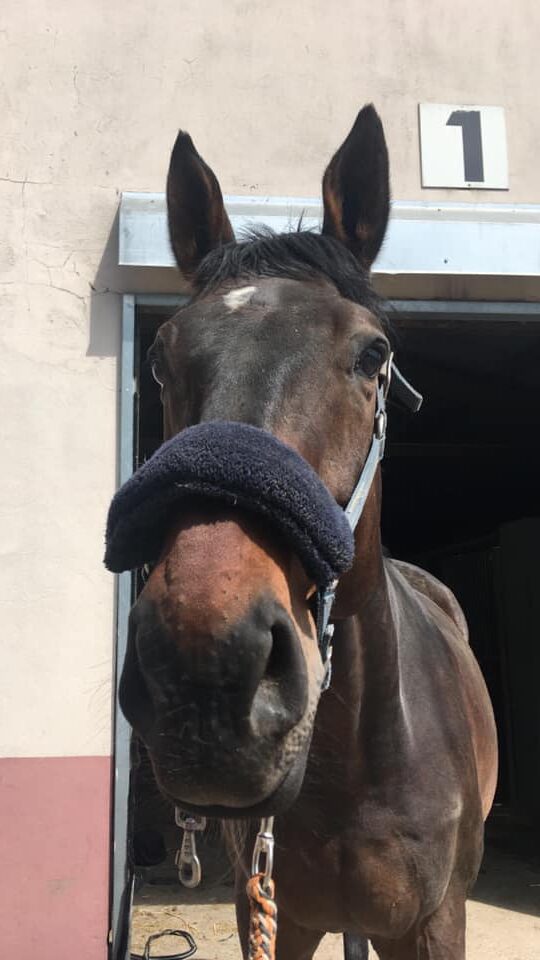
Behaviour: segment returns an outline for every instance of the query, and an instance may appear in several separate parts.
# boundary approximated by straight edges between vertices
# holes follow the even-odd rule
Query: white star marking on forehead
[[[228,309],[232,312],[245,305],[250,301],[257,288],[254,285],[233,290],[223,296],[223,300]]]

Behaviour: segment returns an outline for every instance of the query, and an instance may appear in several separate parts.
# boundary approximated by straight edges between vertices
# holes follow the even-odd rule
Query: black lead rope
[[[167,936],[172,937],[180,937],[184,939],[188,945],[187,949],[182,952],[168,955],[160,954],[158,960],[186,960],[194,955],[197,949],[195,942],[192,936],[186,931],[170,929],[150,936],[147,940],[143,955],[139,954],[131,953],[131,960],[151,960],[151,944],[155,941]]]

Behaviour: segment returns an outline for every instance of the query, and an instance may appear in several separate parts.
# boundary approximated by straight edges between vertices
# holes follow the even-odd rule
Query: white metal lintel
[[[418,201],[394,201],[386,241],[373,269],[376,274],[446,275],[540,277],[540,204],[509,204]],[[151,193],[123,193],[120,206],[119,239],[119,265],[138,267],[174,267],[175,263],[168,237],[165,194]],[[318,230],[322,221],[322,207],[319,200],[314,198],[229,196],[224,200],[237,237],[251,225],[266,224],[278,232],[295,229],[301,216],[304,228]]]

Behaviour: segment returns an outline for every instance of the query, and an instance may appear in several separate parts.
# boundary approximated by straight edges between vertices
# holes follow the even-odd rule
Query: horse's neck
[[[333,656],[334,672],[332,686],[333,695],[348,704],[355,719],[355,729],[350,731],[355,738],[363,738],[363,724],[367,721],[373,733],[375,724],[383,728],[389,724],[399,727],[402,710],[401,692],[402,686],[399,638],[399,621],[396,615],[396,606],[392,596],[393,588],[387,577],[381,556],[380,572],[376,586],[372,590],[368,599],[361,604],[358,612],[346,619],[336,623]]]
[[[379,498],[374,496],[371,510],[363,517],[357,538],[357,560],[347,580],[341,602],[341,611],[350,614],[336,618],[333,648],[333,676],[330,690],[322,695],[318,711],[313,748],[316,769],[321,758],[325,763],[330,754],[334,766],[341,765],[342,769],[333,786],[345,777],[350,786],[373,776],[378,780],[385,766],[398,763],[405,753],[409,735],[405,705],[403,701],[400,650],[400,621],[393,585],[386,572],[379,535]]]

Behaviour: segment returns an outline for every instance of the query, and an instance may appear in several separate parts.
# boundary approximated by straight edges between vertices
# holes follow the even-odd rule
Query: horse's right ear
[[[187,277],[191,277],[206,254],[211,250],[234,239],[234,234],[224,206],[221,190],[216,176],[197,152],[190,136],[185,132],[179,131],[171,156],[167,181],[167,204],[169,233],[174,254],[180,270]]]
[[[370,268],[382,244],[386,230],[390,209],[389,166],[387,149],[382,124],[373,105],[366,105],[360,112],[347,138],[331,160],[324,175],[323,184],[324,218],[322,233],[335,238],[345,245],[366,269]]]

